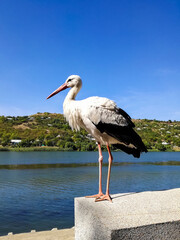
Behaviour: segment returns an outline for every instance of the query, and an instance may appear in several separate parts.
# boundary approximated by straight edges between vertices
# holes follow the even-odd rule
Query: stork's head
[[[72,75],[68,77],[64,84],[63,84],[58,88],[51,94],[46,98],[48,99],[55,95],[61,91],[65,90],[67,88],[71,88],[75,87],[79,90],[80,89],[82,85],[82,81],[80,77],[81,76],[76,75]]]
[[[72,75],[68,77],[65,83],[67,84],[67,87],[74,87],[75,86],[79,88],[82,86],[82,81],[80,77],[81,76],[76,75]]]

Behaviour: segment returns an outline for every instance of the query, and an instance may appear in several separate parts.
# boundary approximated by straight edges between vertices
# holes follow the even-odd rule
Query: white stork
[[[64,84],[63,84],[51,94],[46,98],[48,99],[63,90],[67,88],[71,88],[66,97],[63,104],[63,108],[65,117],[72,129],[79,130],[83,128],[95,138],[98,144],[99,158],[99,190],[98,194],[89,197],[94,197],[95,201],[99,201],[106,200],[112,201],[112,200],[109,194],[109,187],[111,168],[113,158],[109,146],[111,144],[116,144],[123,151],[129,154],[131,154],[135,157],[139,158],[141,152],[148,152],[140,137],[133,129],[135,126],[130,117],[127,113],[120,108],[118,108],[114,101],[103,97],[90,97],[86,99],[78,101],[75,101],[75,98],[82,86],[82,82],[81,78],[77,75],[72,75],[67,78]],[[101,145],[106,145],[108,151],[109,157],[108,162],[109,160],[108,174],[107,179],[106,194],[103,194],[102,189],[102,164],[103,158],[101,149]]]

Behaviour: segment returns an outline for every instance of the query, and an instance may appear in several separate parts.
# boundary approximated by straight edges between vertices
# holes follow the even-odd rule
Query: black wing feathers
[[[123,151],[129,154],[131,154],[135,157],[139,157],[141,152],[147,152],[147,149],[142,141],[141,137],[136,133],[133,129],[135,126],[133,122],[131,121],[131,117],[123,110],[120,108],[118,108],[115,110],[116,114],[123,116],[123,118],[127,121],[127,125],[126,126],[108,123],[105,122],[105,119],[97,124],[94,124],[101,133],[105,132],[106,133],[110,136],[116,139],[121,143],[115,145],[119,148]]]
[[[115,144],[114,146],[118,149],[120,149],[125,152],[129,154],[132,154],[134,157],[139,158],[140,156],[140,151],[139,150],[134,148],[130,148],[122,144]]]
[[[139,157],[141,152],[147,152],[147,149],[142,141],[141,137],[135,132],[131,126],[121,126],[113,124],[110,124],[99,122],[96,126],[101,133],[105,132],[112,137],[116,139],[123,144],[116,144],[121,150],[129,154],[131,154],[135,157]]]
[[[131,121],[131,117],[122,109],[121,108],[117,108],[116,113],[123,116],[127,121],[128,123],[131,127],[135,127],[134,123]]]

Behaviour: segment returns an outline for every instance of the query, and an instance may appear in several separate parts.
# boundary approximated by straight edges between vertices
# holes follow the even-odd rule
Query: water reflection
[[[91,167],[98,166],[98,163],[58,163],[54,164],[17,164],[0,165],[0,169],[16,170],[33,169],[38,169],[57,168],[68,168],[87,167]],[[180,161],[163,161],[161,162],[113,162],[113,166],[117,166],[134,165],[158,165],[171,166],[175,165],[176,166],[180,166]],[[103,166],[108,166],[108,163],[103,163]]]

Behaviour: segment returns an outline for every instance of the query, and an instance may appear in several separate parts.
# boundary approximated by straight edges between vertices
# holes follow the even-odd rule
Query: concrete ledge
[[[104,239],[108,240],[113,239],[123,240],[128,239],[135,240],[139,239],[146,240],[172,240],[180,240],[180,189],[172,189],[172,190],[136,193],[120,194],[112,195],[113,203],[107,202],[94,202],[94,199],[80,198],[75,198],[75,240],[99,240]]]
[[[50,231],[43,231],[37,232],[34,230],[33,230],[29,233],[12,234],[8,234],[7,236],[2,236],[1,235],[0,240],[74,240],[74,227],[70,229],[63,229],[59,230],[56,228],[55,228]]]

